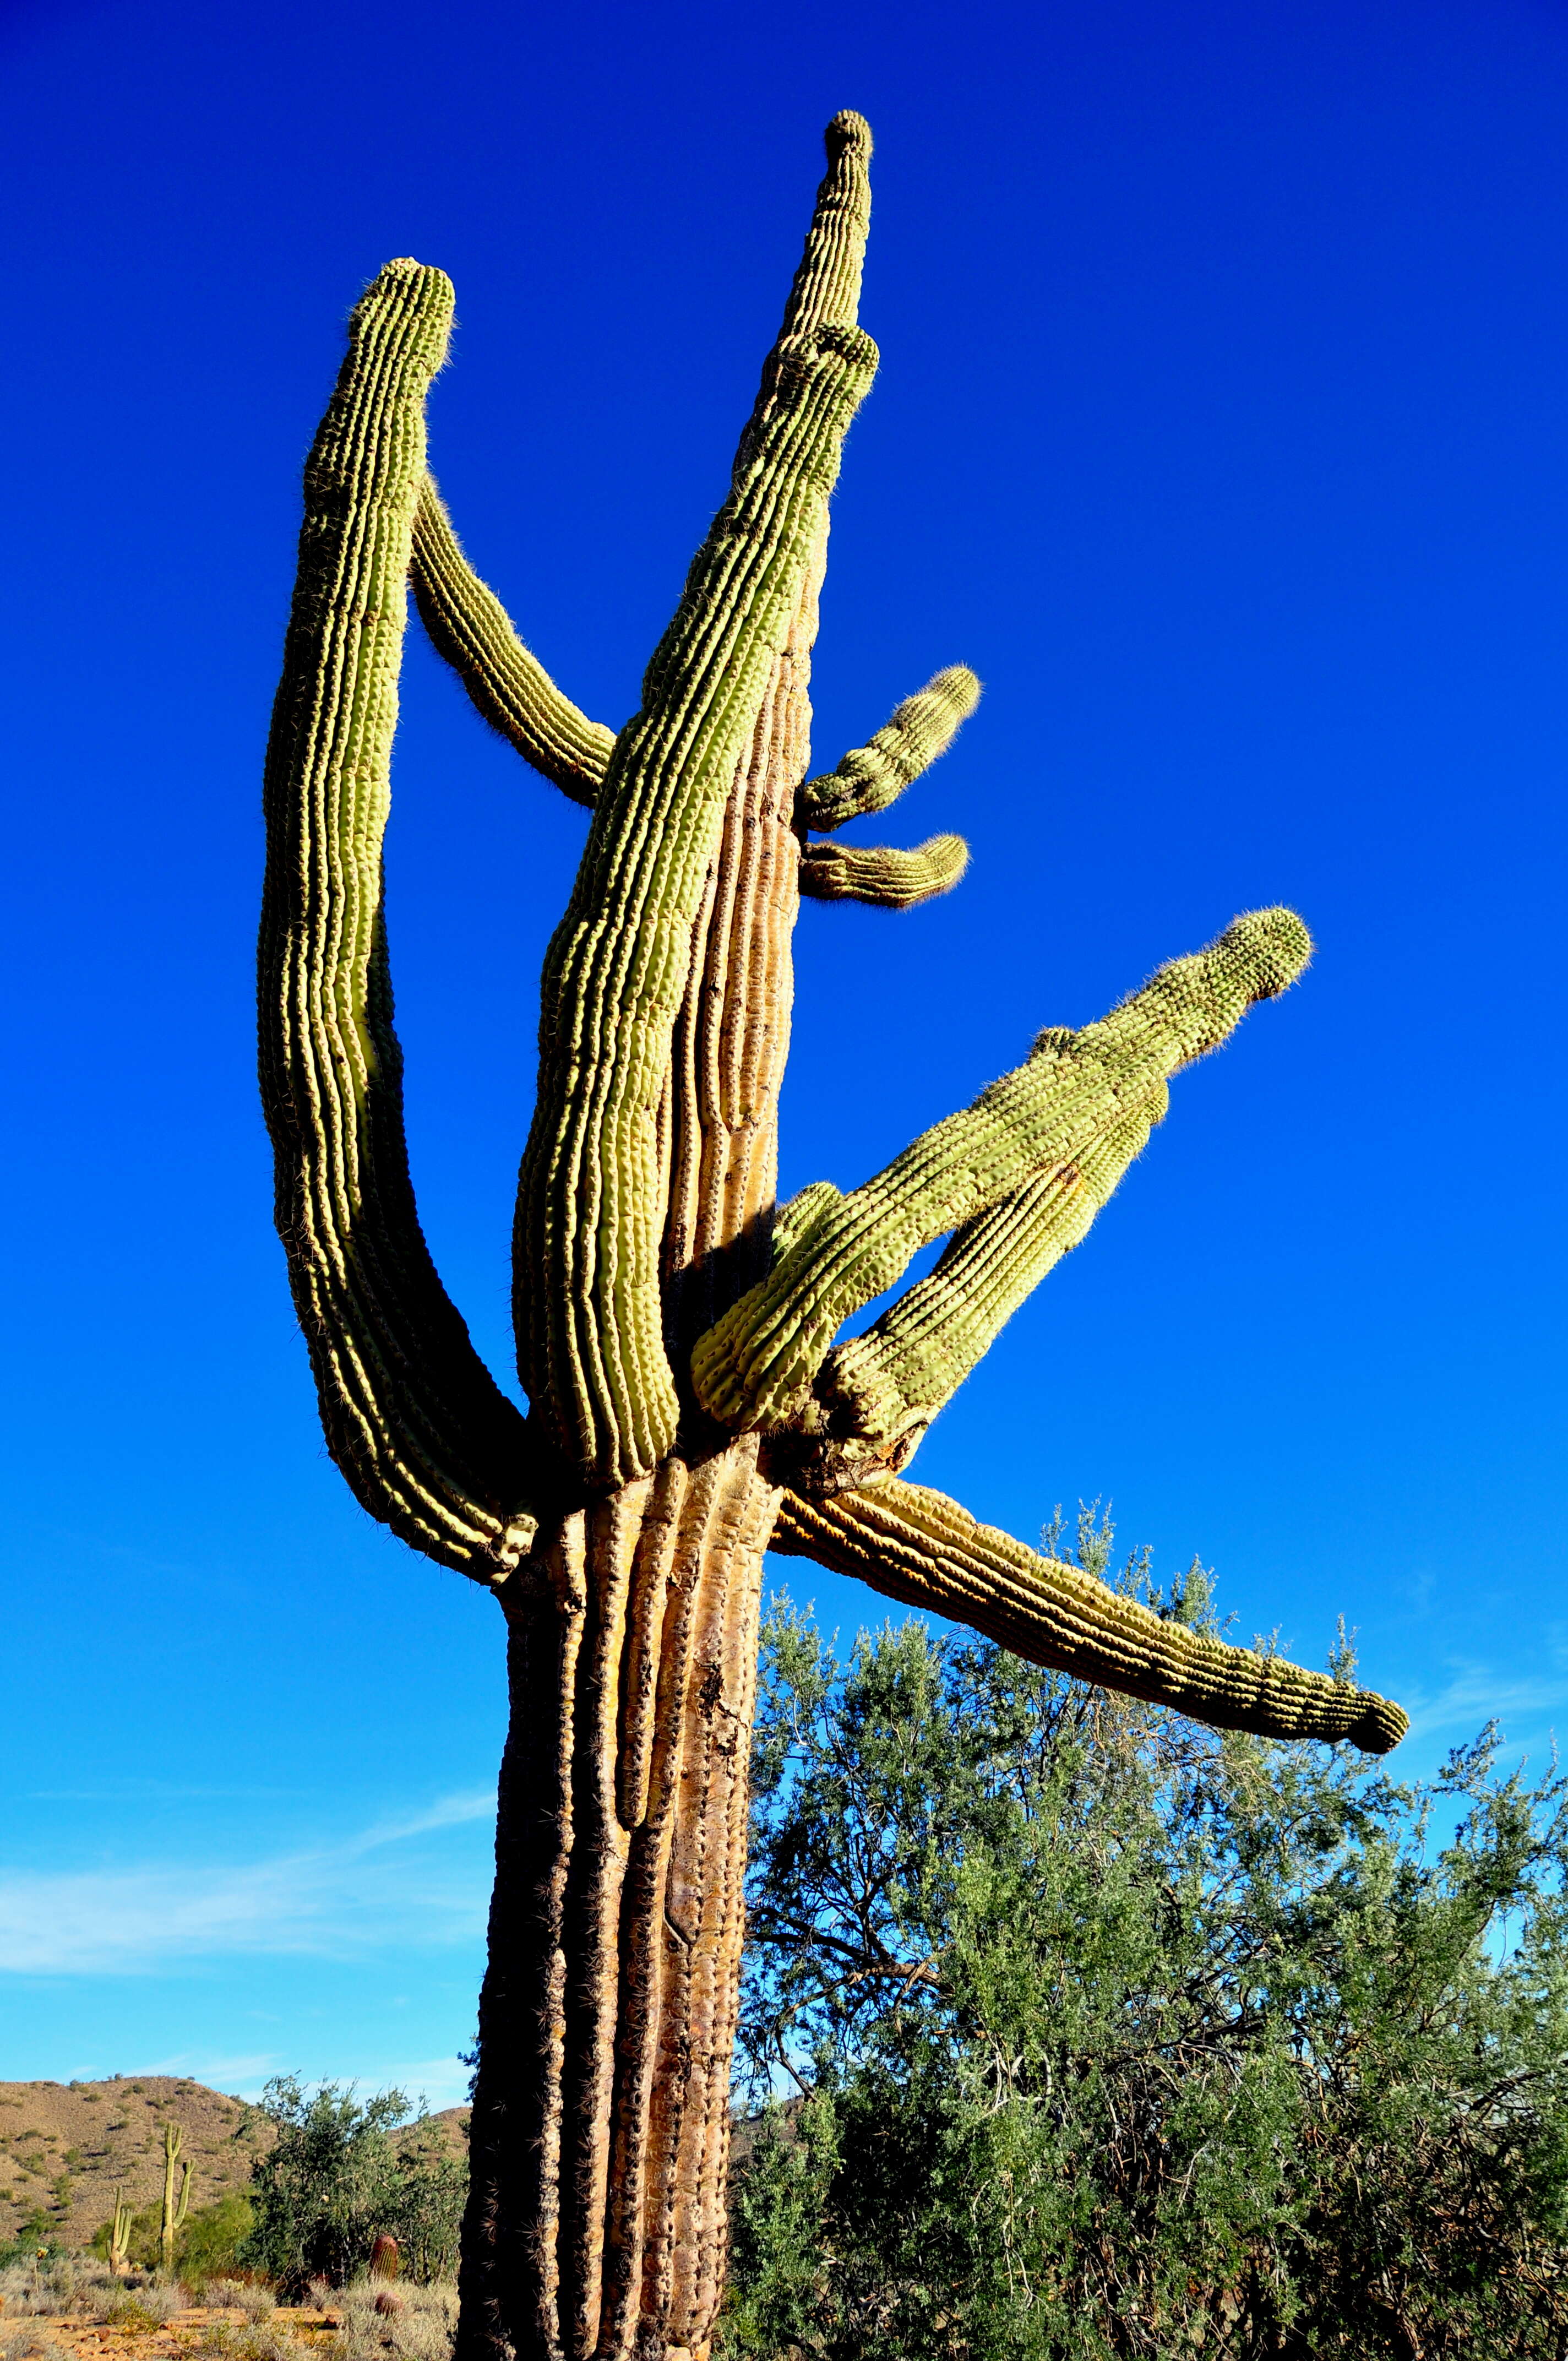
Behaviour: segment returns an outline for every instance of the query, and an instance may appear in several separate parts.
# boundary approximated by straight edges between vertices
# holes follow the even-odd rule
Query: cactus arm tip
[[[889,721],[865,744],[845,754],[834,771],[806,781],[796,794],[795,817],[800,829],[829,832],[852,818],[885,809],[949,747],[961,723],[974,711],[981,696],[981,681],[967,666],[954,664],[937,674],[924,687],[896,708]]]
[[[969,865],[970,850],[963,837],[952,833],[938,835],[910,850],[835,844],[807,846],[802,853],[798,887],[804,897],[825,901],[853,900],[872,906],[903,910],[946,894],[960,882]]]

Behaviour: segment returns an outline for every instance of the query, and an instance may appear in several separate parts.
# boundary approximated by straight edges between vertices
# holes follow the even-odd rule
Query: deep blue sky
[[[959,746],[872,835],[968,834],[975,861],[958,895],[909,917],[820,906],[804,915],[783,1179],[853,1181],[1020,1056],[1041,1023],[1083,1021],[1248,906],[1293,902],[1321,947],[1306,983],[1176,1088],[1172,1115],[1083,1250],[1048,1281],[932,1435],[914,1472],[1029,1538],[1058,1502],[1101,1495],[1168,1573],[1201,1551],[1241,1622],[1321,1663],[1340,1611],[1360,1629],[1365,1677],[1411,1705],[1413,1772],[1493,1712],[1538,1755],[1568,1696],[1562,1532],[1563,789],[1568,716],[1568,6],[1530,0],[795,5],[167,5],[12,0],[0,23],[7,306],[5,1066],[5,1705],[0,1802],[0,2079],[172,2067],[245,2089],[276,2068],[457,2090],[477,1982],[503,1688],[496,1609],[367,1523],[324,1458],[275,1238],[251,1049],[259,764],[290,584],[301,462],[338,364],[345,313],[384,258],[411,253],[454,275],[461,328],[432,402],[433,459],[474,558],[571,695],[618,724],[714,506],[797,254],[831,112],[859,106],[878,137],[864,316],[884,358],[846,455],[818,654],[817,759],[825,768],[942,663],[969,661],[988,685]],[[389,899],[417,1182],[438,1260],[497,1369],[509,1371],[506,1253],[543,945],[566,893],[585,820],[483,730],[414,631],[396,768]],[[877,1602],[793,1563],[789,1579],[849,1634]]]

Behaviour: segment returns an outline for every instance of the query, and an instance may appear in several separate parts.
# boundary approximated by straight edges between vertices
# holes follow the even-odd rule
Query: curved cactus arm
[[[911,850],[833,844],[807,846],[802,853],[798,885],[802,896],[826,901],[852,900],[886,908],[905,909],[949,891],[959,882],[969,863],[969,847],[961,836],[943,833]]]
[[[966,666],[956,665],[938,672],[924,688],[899,705],[889,720],[867,743],[845,755],[833,772],[805,782],[796,795],[795,816],[799,827],[824,832],[837,829],[850,819],[884,809],[948,747],[961,724],[975,708],[981,695],[981,682]]]
[[[363,1507],[419,1550],[479,1580],[499,1581],[526,1552],[532,1535],[524,1422],[485,1369],[436,1274],[422,1234],[407,1165],[400,1074],[383,925],[381,868],[413,511],[424,470],[423,396],[445,350],[454,298],[444,274],[406,260],[389,263],[356,308],[340,379],[307,463],[299,571],[266,765],[268,860],[258,962],[261,1087],[275,1154],[277,1221],[312,1361],[328,1447]]]
[[[1228,1645],[1156,1613],[1080,1570],[1041,1556],[1000,1530],[980,1523],[956,1502],[936,1491],[891,1477],[867,1489],[816,1503],[786,1492],[771,1546],[857,1577],[901,1603],[972,1626],[1021,1657],[1116,1691],[1172,1708],[1212,1726],[1279,1739],[1345,1740],[1372,1753],[1385,1754],[1403,1738],[1409,1719],[1398,1704],[1271,1656]]]
[[[520,1190],[516,1246],[518,1337],[524,1381],[570,1460],[588,1483],[610,1488],[649,1471],[674,1441],[680,1409],[662,1336],[658,1258],[667,1186],[659,1147],[659,1110],[704,887],[733,781],[749,745],[770,674],[798,611],[823,533],[844,435],[875,370],[876,348],[852,321],[869,208],[869,131],[858,116],[841,115],[828,130],[829,166],[787,313],[735,465],[730,492],[693,564],[680,605],[646,672],[641,708],[620,733],[567,911],[550,946],[543,982],[539,1090]]]
[[[498,597],[469,566],[433,479],[426,475],[421,484],[413,522],[411,576],[418,609],[432,642],[460,676],[476,708],[532,766],[573,800],[591,808],[601,789],[616,733],[587,718],[560,691],[520,638]]]
[[[697,1397],[712,1416],[733,1426],[773,1427],[788,1422],[803,1400],[843,1320],[896,1281],[920,1246],[970,1221],[1053,1166],[1078,1161],[1130,1113],[1149,1100],[1177,1069],[1223,1041],[1253,1002],[1283,992],[1308,962],[1311,941],[1300,919],[1285,909],[1239,917],[1208,950],[1171,962],[1105,1018],[1077,1032],[1050,1027],[1039,1037],[1027,1062],[917,1139],[876,1177],[849,1195],[697,1342],[691,1361]]]
[[[1164,1084],[1070,1163],[1053,1166],[958,1231],[931,1271],[896,1301],[868,1332],[833,1349],[821,1367],[789,1446],[793,1483],[814,1495],[854,1488],[906,1466],[929,1424],[981,1358],[1007,1321],[1064,1254],[1079,1246],[1168,1106]]]

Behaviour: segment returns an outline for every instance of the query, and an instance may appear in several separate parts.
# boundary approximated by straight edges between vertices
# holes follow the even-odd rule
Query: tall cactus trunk
[[[747,1782],[762,1552],[778,1496],[757,1474],[754,1438],[690,1465],[678,1458],[562,1527],[545,1552],[551,1595],[514,1605],[509,1616],[511,1724],[500,1780],[497,1867],[471,2137],[472,2187],[463,2257],[461,2355],[663,2356],[706,2350],[722,2271],[729,2076],[741,1939]]]
[[[739,1998],[749,1763],[763,1557],[782,1494],[760,1466],[757,1436],[728,1437],[687,1403],[680,1447],[653,1472],[540,1532],[529,1572],[506,1584],[510,1725],[501,1774],[488,1964],[481,2002],[457,2361],[587,2361],[589,2355],[660,2361],[706,2355],[723,2277],[730,2060]],[[672,1364],[684,1368],[691,1340],[771,1267],[778,1089],[786,1056],[799,852],[790,817],[806,757],[808,667],[825,544],[731,793],[700,914],[660,1130],[670,1173],[662,1286]]]

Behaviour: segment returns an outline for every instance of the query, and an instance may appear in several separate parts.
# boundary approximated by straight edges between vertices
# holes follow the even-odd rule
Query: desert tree
[[[980,690],[961,665],[942,672],[834,769],[808,777],[809,669],[839,451],[878,358],[857,317],[869,213],[869,129],[851,113],[836,117],[805,253],[719,508],[623,728],[591,721],[552,683],[466,558],[426,465],[424,395],[446,352],[454,292],[438,269],[389,262],[352,313],[346,358],[307,463],[298,577],[267,763],[268,863],[259,966],[262,1090],[276,1155],[277,1213],[330,1451],[362,1506],[418,1551],[493,1589],[508,1632],[510,1688],[461,2273],[460,2358],[704,2354],[724,2271],[729,2073],[741,1939],[748,1763],[764,1549],[799,1553],[1065,1669],[1231,1728],[1392,1745],[1404,1718],[1379,1697],[1192,1632],[992,1529],[902,1474],[924,1431],[1023,1299],[1084,1233],[1165,1112],[1169,1079],[1300,973],[1311,948],[1301,920],[1284,909],[1243,915],[1203,951],[1173,961],[1097,1024],[1041,1031],[1022,1063],[848,1194],[818,1182],[775,1209],[776,1110],[790,1028],[792,931],[801,895],[902,909],[957,883],[967,853],[954,835],[907,851],[834,844],[842,823],[886,807],[946,747]],[[526,1417],[485,1368],[426,1249],[408,1170],[383,909],[381,858],[409,586],[426,630],[484,716],[543,777],[591,812],[578,875],[543,963],[535,1108],[522,1159],[514,1236],[515,1321]],[[940,1237],[942,1257],[862,1334],[836,1343],[846,1323]]]

